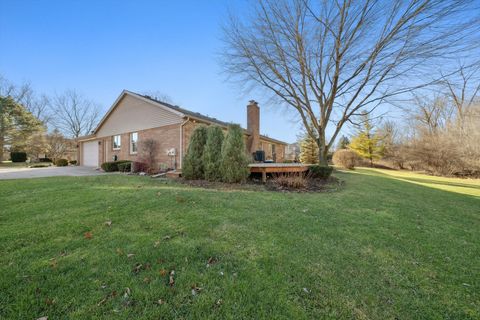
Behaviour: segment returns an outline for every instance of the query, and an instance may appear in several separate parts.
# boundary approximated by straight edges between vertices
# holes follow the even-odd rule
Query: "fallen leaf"
[[[169,280],[169,284],[171,287],[174,286],[175,282],[174,278],[175,274],[175,272],[173,269],[170,273]]]
[[[143,266],[141,263],[136,263],[133,269],[132,270],[133,273],[138,273],[142,270]]]
[[[162,240],[166,241],[171,239],[171,237],[172,236],[168,235],[162,238],[164,239]]]
[[[123,255],[124,253],[122,249],[118,248],[117,247],[116,251],[118,255]]]
[[[152,280],[148,277],[145,277],[143,280],[144,283],[150,283],[151,281]]]
[[[207,267],[209,267],[214,264],[218,262],[218,260],[214,257],[210,257],[207,262]]]
[[[191,291],[193,296],[194,296],[201,292],[202,290],[202,288],[196,286],[196,285],[195,283],[192,287],[192,291]]]
[[[160,305],[161,305],[165,303],[166,302],[162,299],[160,299],[156,302]]]
[[[134,256],[136,254],[129,253],[128,255],[127,253],[127,258],[130,258]]]
[[[218,273],[222,276],[224,276],[224,272],[222,271],[221,271]]]
[[[310,293],[310,290],[306,288],[303,288],[303,291],[306,293]]]
[[[45,300],[45,304],[48,305],[54,305],[56,301],[55,300],[55,299],[46,298]]]
[[[160,245],[160,241],[155,241],[154,246],[154,247],[158,247]]]
[[[84,234],[84,238],[87,239],[92,239],[93,236],[91,232],[85,232]]]
[[[112,221],[110,220],[109,220],[105,222],[105,225],[110,227],[112,225]]]
[[[223,300],[221,299],[219,299],[216,301],[216,305],[219,306],[223,304]]]
[[[35,319],[37,320],[48,320],[48,316],[44,316],[42,317]]]
[[[163,269],[162,268],[159,272],[161,276],[165,276],[167,274],[167,270]]]
[[[129,289],[128,286],[125,290],[123,297],[126,298],[128,298],[131,293],[130,287]]]
[[[160,196],[161,194],[161,192],[157,192],[157,196]]]
[[[56,268],[57,266],[57,260],[54,258],[52,258],[50,262],[50,267],[52,268]]]

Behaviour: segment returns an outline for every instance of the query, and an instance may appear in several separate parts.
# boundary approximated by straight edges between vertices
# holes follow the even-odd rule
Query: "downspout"
[[[183,128],[186,123],[190,121],[190,118],[188,117],[187,116],[185,121],[181,123],[180,130],[180,153],[179,151],[180,156],[179,163],[180,163],[180,167],[182,167],[183,157]],[[175,170],[177,169],[176,167]]]

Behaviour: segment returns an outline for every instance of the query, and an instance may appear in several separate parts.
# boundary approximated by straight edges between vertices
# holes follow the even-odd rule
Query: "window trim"
[[[130,154],[137,154],[138,152],[138,132],[131,132],[129,135],[129,142],[130,140],[129,146],[130,144],[129,148]],[[133,135],[136,134],[136,142],[135,140],[136,146],[137,151],[133,151]]]
[[[122,138],[121,140],[121,135],[116,135],[112,136],[112,150],[121,150],[121,146],[122,144],[121,142]],[[115,147],[115,138],[118,137],[119,137],[119,142],[118,147]]]

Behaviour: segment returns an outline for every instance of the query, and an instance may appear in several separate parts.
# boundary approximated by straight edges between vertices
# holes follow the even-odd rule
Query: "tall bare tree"
[[[4,77],[0,75],[0,95],[5,97],[10,96],[16,102],[20,104],[26,108],[31,114],[41,121],[47,127],[52,117],[52,114],[50,108],[49,98],[45,94],[38,95],[33,89],[29,82],[25,82],[20,85],[14,84],[8,80]]]
[[[60,95],[56,95],[52,100],[52,109],[55,114],[53,121],[55,127],[59,129],[66,137],[77,138],[82,135],[90,134],[95,127],[99,119],[100,109],[98,105],[73,90],[69,90]]]
[[[225,28],[224,36],[226,45],[223,57],[225,69],[233,78],[240,81],[248,88],[259,86],[270,93],[271,97],[295,110],[309,135],[315,137],[320,150],[319,159],[321,164],[327,164],[327,154],[343,126],[364,111],[370,113],[376,108],[397,96],[438,80],[431,77],[437,69],[451,59],[472,54],[478,47],[480,31],[480,12],[474,1],[462,0],[357,0],[328,0],[320,1],[298,0],[257,0],[250,21],[232,16]],[[327,131],[332,134],[328,140],[326,136]]]

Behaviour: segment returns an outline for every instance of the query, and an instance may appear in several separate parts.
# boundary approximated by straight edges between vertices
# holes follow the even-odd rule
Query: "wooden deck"
[[[267,173],[284,173],[303,172],[308,171],[309,165],[302,164],[298,163],[255,163],[253,164],[249,164],[249,168],[251,173],[262,173],[262,180],[265,184],[267,176]]]

